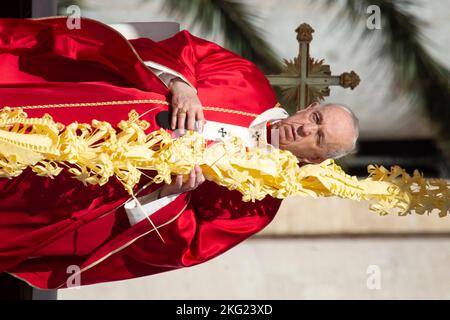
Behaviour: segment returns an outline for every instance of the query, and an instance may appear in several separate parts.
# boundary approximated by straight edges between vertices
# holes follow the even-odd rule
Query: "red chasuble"
[[[54,179],[39,177],[30,171],[26,171],[14,179],[0,178],[0,272],[8,272],[38,288],[63,288],[70,284],[76,270],[82,285],[140,277],[202,263],[224,252],[262,229],[270,223],[279,207],[281,201],[268,197],[256,203],[242,203],[240,194],[207,182],[194,191],[180,195],[177,199],[153,214],[151,218],[164,239],[164,244],[146,219],[130,227],[123,205],[129,197],[120,183],[112,179],[104,186],[87,186],[63,173]],[[158,42],[147,39],[127,40],[110,27],[90,19],[82,19],[80,29],[67,29],[65,17],[32,20],[0,19],[0,106],[23,107],[30,117],[39,117],[46,113],[52,115],[55,121],[67,124],[75,121],[89,123],[93,119],[110,122],[113,126],[127,117],[132,108],[141,113],[148,112],[143,118],[151,124],[147,132],[160,129],[155,119],[158,113],[169,108],[170,93],[161,80],[144,65],[144,61],[153,61],[179,72],[198,90],[198,96],[204,107],[206,119],[244,126],[248,126],[256,116],[276,104],[276,97],[270,85],[259,69],[252,63],[216,44],[194,36],[184,29],[169,39]],[[159,186],[153,185],[138,196],[146,195]],[[142,177],[141,186],[149,181]]]

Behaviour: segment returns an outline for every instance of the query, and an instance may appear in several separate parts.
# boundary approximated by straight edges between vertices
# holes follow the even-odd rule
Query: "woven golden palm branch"
[[[146,170],[152,170],[156,172],[152,178],[155,183],[171,183],[171,174],[188,174],[196,163],[200,165],[206,178],[231,190],[238,190],[243,196],[243,201],[254,201],[263,199],[267,195],[282,199],[291,196],[309,196],[314,197],[335,196],[356,200],[370,200],[374,202],[369,209],[383,215],[393,212],[402,215],[414,212],[418,214],[430,214],[434,209],[442,217],[449,213],[450,188],[447,181],[439,179],[426,179],[416,170],[412,176],[396,165],[390,170],[374,165],[368,167],[369,177],[361,180],[347,174],[331,159],[321,163],[299,167],[297,159],[290,152],[273,148],[247,150],[241,140],[237,137],[211,145],[207,149],[203,137],[193,131],[175,140],[163,129],[146,134],[149,123],[139,120],[139,115],[133,110],[129,115],[129,119],[121,121],[115,129],[110,123],[94,120],[90,124],[74,123],[64,126],[56,122],[47,114],[40,118],[28,118],[26,113],[19,108],[13,109],[6,107],[0,110],[0,178],[15,178],[28,167],[39,176],[53,178],[65,169],[84,184],[105,184],[113,177],[117,178],[131,195]]]

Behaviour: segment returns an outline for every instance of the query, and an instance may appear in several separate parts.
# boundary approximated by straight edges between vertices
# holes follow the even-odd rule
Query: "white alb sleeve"
[[[181,74],[172,69],[152,61],[144,61],[145,64],[149,67],[152,72],[156,74],[167,87],[172,79],[178,77],[180,78],[196,91],[195,92],[197,93],[197,89]]]
[[[125,204],[125,210],[127,214],[131,226],[132,226],[145,219],[147,219],[146,216],[150,216],[157,211],[170,203],[176,199],[181,193],[171,195],[158,199],[160,189],[159,189],[145,196],[137,198],[141,205],[144,213],[134,200],[130,201]]]

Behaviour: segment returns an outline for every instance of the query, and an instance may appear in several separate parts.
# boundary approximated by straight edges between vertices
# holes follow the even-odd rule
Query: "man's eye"
[[[319,124],[320,119],[317,113],[313,113],[313,121],[317,124]]]

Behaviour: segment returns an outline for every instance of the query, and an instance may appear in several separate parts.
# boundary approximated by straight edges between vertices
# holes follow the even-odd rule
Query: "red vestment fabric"
[[[166,242],[162,242],[146,219],[130,227],[123,205],[129,197],[119,182],[113,179],[104,186],[86,186],[64,173],[53,179],[39,177],[28,170],[15,179],[0,178],[0,272],[8,272],[39,288],[63,288],[69,285],[73,272],[79,268],[81,285],[134,278],[194,265],[204,262],[224,252],[267,226],[276,214],[281,201],[268,197],[256,203],[242,203],[240,194],[207,182],[193,192],[182,194],[174,201],[153,214],[151,218]],[[141,114],[150,110],[143,118],[150,123],[149,131],[160,129],[155,119],[157,113],[169,109],[170,93],[162,81],[142,63],[149,60],[162,64],[182,74],[196,87],[200,101],[205,108],[205,119],[244,126],[248,126],[256,116],[276,104],[276,97],[270,85],[259,69],[252,63],[216,44],[194,36],[184,29],[169,39],[158,42],[147,39],[127,40],[110,27],[90,19],[81,19],[81,29],[67,29],[65,18],[27,19],[0,19],[0,88],[1,106],[22,107],[30,117],[39,117],[48,112],[57,121],[67,125],[73,121],[88,123],[93,119],[109,122],[113,125],[126,118],[132,108]],[[154,185],[140,195],[145,195],[159,186]]]

